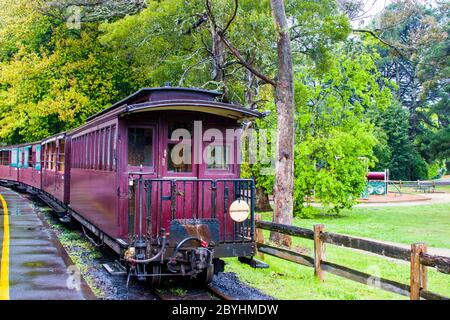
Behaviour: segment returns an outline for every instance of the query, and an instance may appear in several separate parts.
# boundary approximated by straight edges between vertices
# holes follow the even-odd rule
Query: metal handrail
[[[253,240],[254,234],[254,204],[255,188],[253,179],[216,179],[194,178],[158,178],[144,177],[149,174],[145,172],[129,172],[130,180],[135,181],[130,186],[130,191],[140,199],[135,202],[134,216],[139,219],[139,223],[133,222],[134,227],[129,230],[130,236],[138,230],[138,240],[143,239],[142,223],[144,216],[144,210],[146,211],[147,229],[151,227],[152,213],[158,212],[157,223],[157,229],[163,228],[161,215],[164,201],[170,201],[170,219],[173,220],[178,216],[197,218],[217,218],[221,220],[223,231],[223,242],[229,241],[232,233],[233,241],[244,241],[248,238]],[[247,223],[237,225],[233,222],[232,230],[228,230],[231,219],[228,215],[228,210],[231,202],[240,198],[250,204],[251,210],[251,217]],[[193,182],[199,189],[192,190],[185,184]],[[158,208],[154,207],[156,194],[159,194]],[[159,193],[154,192],[159,189]],[[216,203],[220,199],[221,203]],[[146,203],[144,208],[143,203]]]

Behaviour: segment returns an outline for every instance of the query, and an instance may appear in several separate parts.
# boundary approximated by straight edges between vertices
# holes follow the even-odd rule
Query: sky
[[[384,10],[384,8],[392,2],[392,0],[366,0],[366,3],[364,8],[364,12],[366,12],[362,18],[352,22],[352,23],[354,27],[363,26],[367,25],[371,19]]]
[[[367,25],[373,17],[382,12],[384,8],[395,0],[365,0],[365,4],[364,11],[367,13],[360,20],[352,22],[353,27],[358,27]],[[424,5],[429,5],[433,6],[437,4],[435,0],[415,0]]]

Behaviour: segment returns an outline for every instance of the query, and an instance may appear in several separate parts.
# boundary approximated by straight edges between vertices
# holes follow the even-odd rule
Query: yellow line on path
[[[0,193],[0,201],[2,205],[3,209],[3,239],[1,259],[0,274],[0,300],[9,300],[9,239],[9,219],[7,203]]]

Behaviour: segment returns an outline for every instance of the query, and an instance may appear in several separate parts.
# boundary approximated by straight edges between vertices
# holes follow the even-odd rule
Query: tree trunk
[[[294,95],[293,72],[291,46],[285,9],[284,0],[270,0],[277,36],[278,60],[278,73],[275,100],[278,117],[277,121],[278,129],[277,145],[276,152],[274,198],[275,206],[273,221],[282,224],[291,225],[293,214],[293,197],[294,175]],[[286,246],[291,246],[291,237],[271,231],[270,240],[276,243]]]
[[[213,64],[212,77],[214,81],[220,82],[224,81],[224,74],[223,67],[225,60],[225,50],[224,45],[220,37],[217,33],[217,30],[212,26],[212,46],[213,60]]]
[[[409,123],[410,125],[410,129],[409,134],[412,141],[413,141],[417,134],[418,129],[417,126],[417,106],[418,108],[417,102],[419,98],[417,92],[417,84],[415,80],[412,81],[411,90],[411,104],[409,109],[410,115]]]
[[[256,84],[257,80],[255,75],[249,70],[247,68],[246,72],[247,80],[245,95],[246,106],[251,109],[256,109],[255,98],[257,94],[256,89]]]
[[[272,211],[272,206],[271,208],[269,198],[265,191],[263,187],[258,187],[256,188],[255,197],[255,210],[258,211]]]

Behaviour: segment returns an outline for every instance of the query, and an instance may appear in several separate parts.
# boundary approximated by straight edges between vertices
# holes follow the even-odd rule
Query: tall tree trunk
[[[215,26],[211,24],[212,45],[213,63],[212,78],[214,82],[221,82],[224,84],[222,89],[223,93],[223,97],[224,101],[228,101],[228,92],[227,87],[225,83],[225,78],[224,67],[226,60],[226,53],[225,46],[221,39]]]
[[[417,83],[414,78],[412,82],[411,89],[411,104],[409,109],[410,115],[409,123],[410,127],[409,134],[412,142],[416,136],[418,131],[417,124],[417,115],[418,99],[419,99],[417,91]]]
[[[294,161],[294,99],[293,68],[290,37],[288,31],[288,26],[285,8],[284,4],[284,0],[270,0],[277,36],[278,60],[278,73],[275,100],[278,117],[277,121],[278,127],[275,170],[276,178],[274,192],[275,211],[274,212],[273,221],[282,224],[291,225],[293,214]],[[291,238],[285,235],[272,232],[270,236],[271,241],[282,245],[291,246]]]
[[[245,96],[246,106],[251,109],[256,109],[256,103],[255,99],[257,94],[256,85],[257,80],[255,75],[250,70],[246,69],[247,84],[246,87]]]

